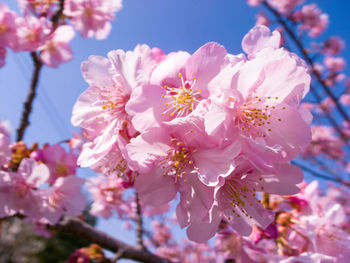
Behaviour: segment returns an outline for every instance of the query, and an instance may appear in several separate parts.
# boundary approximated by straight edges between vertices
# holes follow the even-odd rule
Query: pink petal
[[[161,169],[157,169],[157,170],[147,174],[141,174],[136,178],[135,183],[135,188],[139,195],[141,200],[146,204],[157,206],[162,205],[170,201],[175,198],[177,192],[176,187],[174,183],[174,178],[167,176],[163,176]]]
[[[279,48],[281,40],[281,36],[279,32],[277,30],[273,31],[272,36],[270,30],[268,27],[261,25],[257,25],[248,32],[244,37],[242,41],[242,49],[248,54],[253,56],[261,50],[267,47],[271,47],[275,49]]]
[[[233,171],[234,167],[233,165],[235,157],[239,154],[241,149],[239,143],[235,142],[224,148],[214,147],[216,148],[205,150],[199,150],[193,154],[193,157],[195,165],[198,169],[199,175],[200,180],[205,184],[209,186],[216,186],[219,181],[219,177],[225,177],[229,175]]]

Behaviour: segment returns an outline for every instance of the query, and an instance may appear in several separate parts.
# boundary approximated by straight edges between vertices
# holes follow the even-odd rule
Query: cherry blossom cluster
[[[345,262],[349,256],[350,235],[349,230],[349,189],[330,184],[325,194],[321,189],[316,180],[308,184],[304,182],[299,185],[301,192],[293,196],[266,195],[263,202],[264,207],[276,212],[276,216],[271,224],[265,229],[254,226],[253,231],[249,237],[245,237],[228,227],[227,221],[221,221],[215,237],[214,247],[211,243],[204,243],[199,246],[189,241],[180,241],[175,238],[170,229],[170,218],[157,221],[153,221],[149,247],[154,248],[156,253],[175,262],[224,262],[233,258],[237,263],[252,262],[305,262],[309,263],[320,262]]]
[[[312,142],[303,154],[302,159],[311,162],[314,170],[325,172],[332,177],[348,179],[349,171],[350,150],[349,146],[350,134],[350,78],[344,73],[346,62],[341,53],[345,47],[345,42],[339,36],[331,36],[318,40],[318,36],[325,32],[328,23],[328,15],[322,12],[316,4],[309,1],[299,1],[291,0],[275,1],[271,0],[259,1],[246,1],[250,6],[257,6],[261,7],[257,16],[256,24],[269,26],[278,30],[282,35],[283,44],[287,47],[298,51],[299,55],[306,59],[312,75],[311,91],[301,107],[309,110],[313,113]]]
[[[228,221],[222,220],[215,235],[213,242],[205,242],[200,244],[179,238],[174,232],[178,223],[176,217],[171,210],[169,205],[158,207],[142,206],[144,218],[149,218],[152,222],[145,227],[145,245],[156,254],[173,262],[182,262],[186,263],[195,262],[209,263],[214,262],[226,262],[233,259],[236,263],[255,262],[259,263],[272,262],[294,263],[299,262],[312,263],[345,262],[349,256],[350,234],[349,218],[350,214],[349,205],[349,189],[329,184],[325,193],[319,186],[317,180],[308,184],[304,182],[298,185],[301,189],[299,194],[292,196],[266,195],[262,200],[264,207],[276,213],[274,220],[264,229],[254,226],[252,233],[248,236],[243,236],[228,226]],[[74,252],[69,259],[69,263],[84,262],[95,259],[102,259],[106,257],[99,246],[94,244],[89,247],[80,249]],[[122,219],[134,219],[135,210],[132,204],[128,214],[126,209]],[[124,225],[129,229],[129,224]]]
[[[349,256],[349,248],[350,237],[349,232],[348,189],[330,185],[325,195],[323,194],[316,180],[309,184],[303,183],[301,192],[297,196],[284,197],[271,196],[268,206],[278,213],[273,223],[265,230],[255,228],[250,238],[242,237],[224,227],[223,233],[218,233],[216,243],[217,247],[221,253],[225,253],[225,258],[234,258],[239,262],[281,262],[345,262]]]
[[[111,1],[107,0],[45,0],[18,0],[22,14],[22,16],[11,10],[4,4],[0,2],[0,67],[5,64],[6,48],[10,48],[15,52],[23,51],[36,52],[40,52],[40,61],[50,67],[57,67],[62,63],[71,60],[73,56],[69,43],[74,37],[75,33],[74,29],[78,31],[82,37],[87,38],[95,37],[97,39],[105,39],[111,30],[111,21],[115,19],[114,13],[118,11],[122,8],[122,0]]]
[[[308,35],[311,37],[316,37],[320,35],[327,27],[329,23],[329,19],[328,15],[322,12],[317,5],[313,3],[304,5],[302,5],[301,9],[297,10],[296,11],[296,7],[300,6],[305,0],[266,0],[268,1],[260,0],[247,0],[247,3],[251,6],[257,6],[265,2],[275,8],[279,13],[284,15],[293,20],[294,22],[299,24],[299,29],[302,31],[308,31]],[[264,12],[260,12],[257,21],[267,25],[270,23]]]
[[[266,2],[294,25],[298,25],[298,31],[301,38],[305,32],[308,32],[309,37],[315,38],[322,34],[326,29],[329,22],[328,14],[323,13],[315,3],[308,4],[300,6],[304,1],[296,0],[286,0],[280,1],[270,0]],[[325,74],[329,86],[334,86],[336,83],[344,80],[345,76],[342,72],[345,67],[345,60],[341,57],[337,57],[345,47],[344,41],[339,36],[331,36],[320,44],[313,42],[311,44],[311,48],[310,52],[316,52],[325,57],[316,64],[316,69],[321,73]],[[260,11],[257,16],[256,24],[271,26],[272,24],[264,11]],[[247,0],[248,4],[252,6],[256,6],[262,3],[264,1],[253,1]],[[286,30],[279,26],[278,30],[282,32]]]
[[[64,214],[75,216],[80,215],[85,207],[85,197],[79,190],[83,184],[84,180],[76,176],[76,156],[72,153],[66,152],[64,148],[58,144],[52,145],[45,145],[40,149],[36,143],[29,149],[23,142],[11,143],[8,125],[4,122],[0,122],[0,213],[0,218],[4,218],[17,215],[24,216],[27,220],[42,224],[56,224]]]
[[[82,64],[82,73],[89,87],[78,99],[73,109],[72,124],[82,127],[85,139],[78,161],[78,166],[91,168],[107,177],[115,177],[112,181],[92,181],[90,187],[96,199],[93,211],[105,211],[108,217],[109,204],[120,199],[106,194],[103,189],[114,189],[123,184],[134,185],[143,203],[158,206],[168,203],[179,193],[180,200],[176,210],[177,219],[181,227],[186,227],[189,239],[202,243],[214,235],[221,221],[224,220],[242,235],[250,235],[253,224],[265,229],[272,221],[275,215],[263,207],[259,198],[261,192],[285,195],[296,194],[299,190],[296,185],[302,181],[303,175],[299,168],[289,164],[311,141],[310,123],[312,118],[310,112],[298,105],[309,89],[310,79],[306,65],[299,57],[280,47],[280,34],[275,30],[272,34],[266,26],[256,26],[243,38],[242,47],[249,56],[228,54],[223,46],[212,42],[201,47],[193,54],[181,51],[165,54],[158,48],[152,49],[145,45],[139,45],[132,51],[115,50],[108,53],[108,58],[92,56]]]

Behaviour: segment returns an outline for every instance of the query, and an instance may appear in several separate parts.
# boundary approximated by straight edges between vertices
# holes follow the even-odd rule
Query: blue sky
[[[70,122],[72,108],[77,98],[87,87],[80,73],[80,64],[91,55],[98,55],[105,56],[110,50],[117,49],[131,50],[139,43],[145,43],[152,47],[158,47],[167,52],[182,50],[192,53],[202,45],[210,41],[215,41],[225,46],[228,51],[236,54],[241,52],[241,39],[255,23],[254,17],[258,9],[248,7],[245,0],[125,0],[123,9],[116,14],[117,20],[112,23],[112,31],[107,40],[99,41],[92,39],[83,39],[78,36],[72,41],[72,48],[74,52],[74,59],[70,62],[62,65],[57,69],[44,68],[41,75],[37,98],[34,103],[34,109],[30,120],[31,124],[25,135],[25,141],[29,143],[36,141],[54,143],[70,137],[73,129]],[[22,104],[27,94],[32,70],[32,63],[28,53],[20,53],[16,54],[9,52],[6,66],[0,69],[0,120],[10,120],[13,131],[17,127],[22,109]],[[340,35],[350,44],[350,37],[349,22],[350,1],[340,0],[320,0],[315,1],[330,17],[329,29],[319,39],[332,35]],[[107,222],[102,220],[99,227],[113,234],[119,234],[121,227],[117,221],[112,220]],[[18,10],[15,0],[7,0],[3,1],[13,9]],[[348,62],[350,55],[350,47],[342,54]],[[133,235],[125,234],[122,239],[127,240],[131,239]],[[92,174],[85,170],[80,173]],[[348,67],[346,72],[350,73]]]

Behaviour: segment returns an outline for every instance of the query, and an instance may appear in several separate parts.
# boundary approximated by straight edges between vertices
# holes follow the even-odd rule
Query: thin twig
[[[136,199],[136,215],[137,233],[137,243],[142,249],[146,249],[143,242],[143,225],[142,212],[139,198],[138,193],[135,193]]]
[[[17,134],[16,141],[20,141],[23,140],[24,133],[27,127],[30,123],[29,122],[29,117],[31,113],[32,109],[32,105],[35,97],[36,95],[36,90],[38,85],[39,79],[40,71],[42,67],[42,62],[41,62],[39,57],[38,56],[35,52],[31,52],[30,54],[32,58],[34,65],[34,69],[32,78],[29,92],[26,100],[24,103],[24,105],[21,118],[19,127],[17,129]]]
[[[298,162],[292,161],[291,163],[299,167],[303,170],[307,172],[316,177],[326,180],[328,180],[336,182],[348,187],[350,187],[350,181],[346,181],[339,178],[332,177],[325,175]]]
[[[110,261],[112,263],[116,263],[117,261],[118,260],[122,258],[123,256],[123,252],[124,254],[125,249],[121,249],[118,251],[117,252]]]
[[[64,7],[64,0],[60,0],[59,3],[59,8],[53,16],[52,15],[51,21],[53,25],[53,29],[54,29],[53,31],[58,27],[59,21],[63,13]]]
[[[17,132],[16,141],[20,141],[23,140],[24,134],[26,129],[30,123],[29,119],[32,109],[33,102],[36,96],[37,88],[39,81],[39,76],[43,65],[40,59],[40,54],[35,52],[31,52],[30,54],[34,64],[34,68],[30,87],[29,92],[25,101],[21,117],[19,127],[18,125]],[[60,0],[59,4],[59,8],[53,16],[52,15],[51,21],[53,25],[53,33],[59,25],[59,20],[63,14],[64,4],[64,0]]]
[[[303,57],[310,66],[311,68],[311,73],[317,80],[321,85],[323,89],[335,104],[335,105],[339,112],[346,121],[350,124],[350,119],[349,117],[343,108],[339,103],[337,99],[333,93],[331,91],[325,81],[317,70],[315,70],[314,63],[312,59],[308,54],[298,37],[294,34],[293,30],[289,27],[282,17],[282,15],[270,5],[267,1],[263,1],[263,4],[270,12],[274,14],[278,21],[283,27],[286,31],[287,33],[296,45],[301,53]]]
[[[115,253],[122,252],[117,256],[120,258],[130,259],[146,263],[171,263],[171,261],[167,259],[162,258],[138,246],[131,246],[117,239],[112,237],[105,233],[76,218],[66,216],[58,223],[54,226],[50,227],[55,230],[72,233],[92,243],[97,244],[103,248]]]
[[[338,133],[339,134],[341,139],[347,144],[349,138],[343,131],[334,118],[331,114],[320,105],[320,109],[324,112],[323,113],[328,119],[334,128]],[[316,90],[312,85],[310,90],[311,92],[315,97],[319,104],[320,102],[321,104],[321,97],[317,92]]]

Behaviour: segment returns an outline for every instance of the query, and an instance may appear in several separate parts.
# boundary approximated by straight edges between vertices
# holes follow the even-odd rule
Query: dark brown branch
[[[52,229],[65,232],[71,233],[85,239],[91,243],[94,243],[112,252],[117,253],[117,259],[122,258],[130,259],[146,263],[171,263],[171,261],[167,259],[162,258],[138,246],[131,246],[119,240],[114,238],[103,232],[94,228],[88,224],[76,218],[70,217],[65,217],[59,223],[52,227]]]
[[[341,139],[342,139],[346,145],[349,138],[348,137],[343,131],[334,118],[331,114],[320,105],[320,109],[324,112],[323,113],[328,119],[334,128],[338,133],[339,134]],[[321,103],[321,96],[317,93],[316,89],[311,86],[311,92],[319,103]]]
[[[59,8],[53,16],[52,15],[51,21],[53,25],[53,29],[54,29],[53,31],[58,27],[59,21],[63,14],[64,6],[64,0],[60,0],[59,3]]]
[[[36,90],[38,85],[39,79],[40,71],[42,67],[42,62],[41,62],[39,57],[38,56],[35,52],[31,52],[30,54],[32,58],[34,65],[34,69],[32,78],[29,92],[26,100],[24,103],[24,105],[21,118],[19,127],[17,129],[17,134],[16,141],[20,141],[23,140],[24,133],[27,127],[30,123],[29,122],[29,117],[31,113],[32,109],[32,104],[36,95]]]
[[[32,109],[32,105],[36,95],[37,86],[38,86],[40,72],[43,65],[40,59],[39,54],[35,52],[31,52],[30,54],[32,58],[34,64],[34,68],[30,87],[23,109],[19,126],[17,129],[17,134],[16,141],[20,141],[23,140],[24,134],[26,129],[30,123],[29,119]],[[64,4],[64,0],[60,0],[59,4],[59,8],[53,16],[52,15],[51,21],[53,25],[53,33],[59,25],[59,20],[63,14]]]
[[[275,16],[277,20],[283,27],[286,31],[290,38],[291,38],[298,48],[306,62],[310,65],[311,69],[311,73],[316,79],[322,87],[325,92],[331,99],[334,103],[337,109],[343,118],[350,124],[350,119],[349,117],[343,108],[339,103],[336,97],[335,96],[331,91],[325,81],[317,70],[315,70],[314,63],[312,59],[308,54],[307,52],[303,46],[299,38],[295,35],[293,31],[287,24],[282,17],[282,15],[270,5],[266,2],[268,1],[263,1],[263,5]]]
[[[143,241],[143,225],[142,214],[139,197],[137,193],[135,194],[136,198],[136,215],[137,233],[137,242],[138,246],[144,249],[145,249],[145,247]]]

